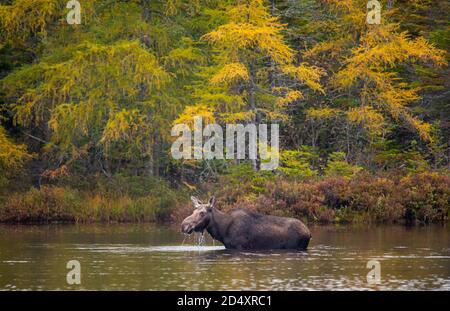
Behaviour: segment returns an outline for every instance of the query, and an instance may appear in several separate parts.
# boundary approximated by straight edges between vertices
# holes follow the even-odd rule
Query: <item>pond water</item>
[[[0,226],[0,290],[211,290],[414,290],[450,290],[450,226],[405,227],[401,226],[316,226],[310,227],[313,237],[307,252],[293,251],[230,251],[206,234],[204,243],[198,247],[197,237],[192,235],[185,239],[178,228],[142,224],[138,225],[96,225]],[[69,271],[65,266],[69,260],[78,260],[81,267],[81,284],[67,285],[66,276]],[[368,284],[367,275],[372,269],[366,267],[369,260],[378,260],[380,269],[378,284]]]

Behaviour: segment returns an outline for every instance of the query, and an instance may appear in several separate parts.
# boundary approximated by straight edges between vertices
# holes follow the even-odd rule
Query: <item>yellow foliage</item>
[[[38,34],[46,37],[48,25],[54,21],[64,13],[63,7],[64,1],[58,0],[15,0],[12,5],[0,5],[0,37],[11,40],[13,44],[18,44],[17,39],[24,41],[34,34]]]
[[[315,90],[323,91],[320,85],[321,70],[316,67],[310,67],[304,63],[296,66],[294,57],[295,53],[286,43],[282,32],[286,29],[286,25],[282,24],[277,17],[271,16],[266,2],[262,0],[254,0],[244,1],[236,0],[230,4],[224,5],[226,22],[203,36],[201,38],[212,44],[218,53],[215,59],[219,68],[210,72],[208,89],[200,91],[199,102],[211,104],[222,121],[229,123],[243,121],[254,121],[258,112],[268,119],[282,119],[286,117],[280,108],[303,97],[302,91],[296,89],[273,85],[269,87],[265,82],[269,77],[271,72],[281,72],[302,83],[295,83],[296,86],[306,85]]]
[[[43,121],[46,110],[53,109],[56,105],[71,102],[72,98],[76,98],[82,104],[94,106],[99,102],[114,103],[120,99],[137,100],[139,95],[139,87],[144,87],[149,94],[159,90],[170,81],[171,77],[158,63],[154,55],[141,48],[138,42],[120,42],[114,45],[84,44],[78,47],[78,51],[73,58],[65,62],[51,65],[43,64],[38,65],[41,74],[35,78],[40,83],[38,87],[26,89],[14,105],[16,113],[16,121],[22,124],[28,124],[33,118],[37,121]],[[15,83],[17,77],[13,74],[4,80],[3,86],[8,98],[15,98],[18,92]],[[52,123],[57,122],[54,117]],[[90,110],[84,110],[86,114]]]
[[[212,31],[202,37],[209,42],[214,43],[228,50],[232,59],[237,60],[237,55],[240,49],[250,49],[255,47],[259,47],[263,51],[269,55],[272,59],[278,63],[288,63],[292,60],[293,52],[288,46],[283,43],[283,38],[280,33],[281,29],[281,25],[273,22],[269,22],[268,25],[258,26],[248,23],[239,23],[231,22],[225,25],[219,26],[217,30]]]
[[[396,119],[398,119],[402,113],[406,112],[405,108],[407,105],[420,99],[420,96],[417,95],[417,89],[408,89],[396,88],[392,88],[380,93],[377,97],[382,105],[386,105],[390,114]]]
[[[254,120],[255,115],[254,111],[250,110],[248,111],[244,111],[233,113],[221,113],[220,116],[224,123],[234,123],[243,122],[247,121],[250,122]]]
[[[323,53],[332,53],[333,47],[353,46],[350,56],[345,59],[343,67],[335,73],[331,80],[331,85],[340,91],[357,93],[361,104],[361,108],[355,108],[348,111],[347,116],[350,121],[363,124],[372,133],[382,134],[383,114],[388,114],[396,120],[404,120],[414,128],[422,139],[429,141],[429,125],[416,120],[408,109],[409,105],[420,99],[418,88],[412,88],[402,81],[399,74],[393,70],[403,65],[421,62],[438,66],[446,65],[445,52],[436,48],[423,37],[412,38],[405,32],[400,31],[398,24],[385,22],[375,27],[368,27],[355,22],[365,11],[365,5],[359,0],[325,0],[339,15],[345,25],[354,25],[353,31],[354,35],[343,34],[335,39],[321,43],[310,49],[306,54],[311,58]]]
[[[167,0],[165,4],[165,13],[167,16],[171,16],[177,14],[178,10],[179,2],[179,0]]]
[[[382,66],[392,67],[399,63],[404,62],[409,60],[414,61],[431,62],[438,66],[445,65],[445,52],[436,48],[422,37],[411,40],[406,32],[397,32],[396,25],[389,24],[386,26],[374,28],[367,32],[361,39],[361,43],[357,48],[353,50],[353,55],[348,61],[349,64],[365,66],[377,67]]]
[[[205,62],[205,57],[200,53],[199,49],[192,47],[192,41],[186,38],[185,42],[189,45],[188,47],[178,48],[171,50],[168,55],[163,58],[164,63],[166,67],[170,68],[178,74],[181,75],[185,75],[189,74],[192,70],[193,65],[203,65]]]
[[[269,119],[285,119],[286,117],[280,108],[303,97],[303,93],[295,88],[271,85],[271,87],[264,83],[268,79],[271,72],[280,73],[290,76],[291,80],[296,80],[295,87],[307,86],[314,90],[324,92],[319,80],[324,73],[320,68],[303,63],[297,65],[294,58],[295,52],[286,43],[282,32],[286,29],[286,25],[281,23],[277,17],[272,17],[264,0],[236,1],[226,7],[225,15],[227,22],[201,37],[213,45],[218,53],[216,60],[220,69],[213,72],[209,79],[210,85],[209,89],[201,94],[201,103],[210,98],[227,98],[227,101],[211,101],[221,119],[227,122],[248,121],[254,121],[257,112]],[[207,96],[208,91],[212,94]]]
[[[309,86],[312,90],[319,91],[324,94],[324,90],[320,83],[320,77],[326,73],[321,68],[314,66],[307,66],[304,62],[298,66],[291,65],[283,66],[282,68],[283,72],[293,77],[299,81]]]
[[[278,63],[288,63],[292,61],[293,51],[283,41],[283,36],[281,33],[285,25],[280,23],[277,18],[270,15],[263,0],[251,0],[237,3],[227,12],[229,23],[223,25],[203,36],[209,42],[217,44],[227,49],[235,58],[239,50],[251,48],[256,48],[260,49]]]
[[[340,55],[340,54],[349,40],[348,36],[343,38],[330,41],[319,42],[311,48],[303,53],[303,57],[308,58],[312,58],[322,54],[329,58],[335,58]]]
[[[308,119],[315,120],[325,119],[334,117],[340,114],[341,110],[333,108],[326,107],[324,108],[310,108],[306,110],[306,115]]]
[[[15,121],[24,126],[48,126],[51,131],[50,143],[58,145],[57,151],[62,156],[73,159],[85,156],[95,145],[105,157],[130,158],[149,156],[155,142],[151,139],[156,135],[163,137],[170,122],[167,115],[172,114],[175,108],[165,101],[162,108],[163,90],[171,80],[171,75],[160,66],[156,57],[136,41],[120,41],[110,45],[86,43],[74,47],[71,54],[60,62],[49,63],[43,62],[23,67],[8,75],[2,82],[2,89],[15,114]],[[109,148],[113,145],[118,148]]]
[[[145,115],[142,115],[140,111],[136,109],[128,110],[123,108],[122,110],[112,115],[104,128],[100,142],[105,145],[107,149],[113,142],[123,141],[129,144],[134,144],[139,148],[141,152],[146,153],[150,152],[148,145],[143,142],[146,141],[150,138],[149,123]]]
[[[277,99],[276,104],[279,106],[283,106],[291,103],[295,101],[303,98],[303,94],[299,91],[295,90],[291,91],[289,91],[285,96]]]
[[[363,107],[359,107],[350,109],[347,113],[347,117],[349,121],[356,124],[361,125],[368,130],[370,134],[375,135],[381,135],[386,126],[385,121],[383,115],[368,105]]]
[[[31,159],[32,155],[28,153],[25,145],[13,143],[10,138],[8,138],[7,134],[3,126],[0,126],[0,183],[2,178],[6,171],[10,171],[11,173],[15,173],[14,171],[21,168],[25,161]]]
[[[192,130],[194,127],[194,117],[201,117],[204,125],[209,124],[216,123],[214,115],[214,110],[206,105],[204,104],[198,104],[191,106],[187,106],[181,114],[172,124],[187,124]]]
[[[428,142],[433,142],[433,139],[431,133],[431,125],[416,118],[417,117],[412,117],[408,115],[405,116],[405,117],[407,121],[413,128],[413,129],[417,131],[421,139]]]
[[[241,81],[245,81],[249,79],[247,68],[243,64],[239,63],[231,63],[225,65],[220,69],[218,73],[213,76],[210,80],[211,84],[219,85],[223,84],[230,85],[237,82]]]

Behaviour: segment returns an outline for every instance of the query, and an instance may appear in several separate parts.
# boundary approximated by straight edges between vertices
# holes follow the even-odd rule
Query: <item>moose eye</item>
[[[205,216],[205,212],[201,211],[200,214],[201,217]]]

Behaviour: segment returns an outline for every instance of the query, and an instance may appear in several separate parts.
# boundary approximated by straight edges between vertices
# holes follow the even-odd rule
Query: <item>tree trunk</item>
[[[248,90],[248,103],[249,107],[253,112],[254,113],[253,118],[253,122],[256,126],[257,130],[259,125],[260,120],[256,106],[255,95],[255,87],[254,82],[255,76],[255,72],[253,63],[250,63],[249,68],[250,73],[249,71],[250,78]],[[252,167],[254,171],[258,171],[259,169],[258,160],[258,156],[257,155],[257,159],[251,159],[252,165]]]

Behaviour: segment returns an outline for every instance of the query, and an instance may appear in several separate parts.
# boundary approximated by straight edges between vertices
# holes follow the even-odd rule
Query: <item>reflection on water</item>
[[[164,246],[142,247],[138,247],[131,245],[116,245],[112,246],[98,245],[91,245],[87,244],[75,247],[75,249],[85,250],[89,250],[93,252],[123,253],[128,253],[151,252],[201,252],[210,251],[225,250],[225,246],[201,246],[197,245],[179,246]]]
[[[0,226],[0,289],[7,290],[31,289],[36,290],[97,289],[124,290],[230,290],[234,289],[255,290],[371,290],[375,289],[394,290],[427,289],[450,290],[450,261],[449,228],[441,226],[416,227],[410,228],[399,226],[358,227],[350,226],[319,226],[311,228],[313,239],[307,252],[285,251],[230,251],[207,236],[204,245],[197,246],[197,237],[192,236],[183,242],[183,236],[175,229],[145,225],[55,225],[51,226]],[[81,285],[66,285],[66,263],[73,258],[81,263]],[[381,265],[381,285],[368,285],[366,276],[369,271],[365,266],[370,259],[377,259]]]

